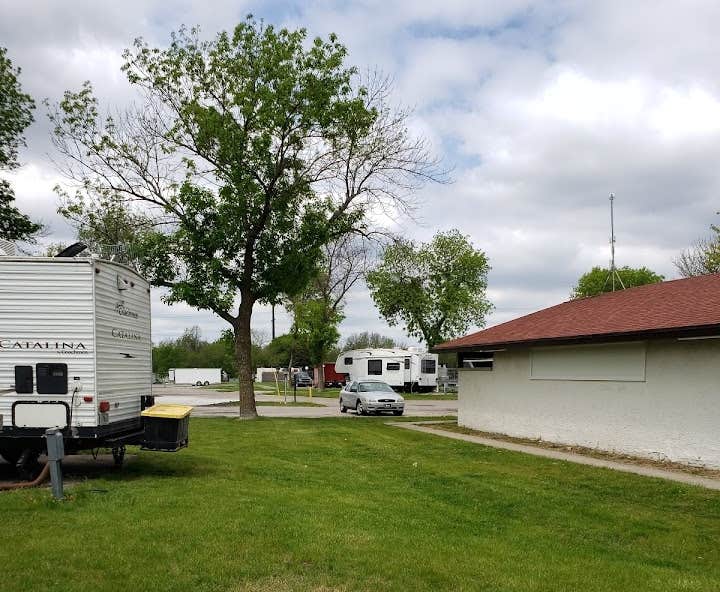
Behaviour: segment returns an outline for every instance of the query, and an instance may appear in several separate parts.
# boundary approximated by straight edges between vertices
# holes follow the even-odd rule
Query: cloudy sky
[[[325,1],[283,2],[132,0],[111,3],[92,0],[0,0],[0,43],[22,71],[22,86],[37,99],[57,100],[65,89],[77,89],[85,79],[92,81],[103,104],[110,107],[132,101],[133,93],[120,71],[122,50],[138,35],[161,46],[181,24],[198,25],[208,37],[239,22],[248,12],[275,24],[307,28],[312,36],[336,32],[349,49],[350,62],[363,69],[377,67],[395,79],[395,101],[414,107],[413,130],[426,136],[453,172],[452,185],[428,188],[421,193],[421,220],[403,223],[404,234],[425,241],[436,231],[458,228],[490,256],[489,296],[496,307],[487,324],[494,324],[566,300],[577,277],[593,266],[609,263],[609,192],[616,194],[617,264],[649,267],[670,279],[676,276],[672,258],[718,223],[720,162],[720,3],[715,1],[609,0],[598,2],[504,0]],[[57,216],[53,184],[62,181],[53,167],[47,120],[41,107],[28,134],[23,167],[12,176],[20,209],[50,226],[52,242],[69,241],[73,231]],[[187,327],[198,323],[207,339],[216,336],[225,322],[186,306],[163,306],[159,293],[154,296],[154,340],[177,336]],[[401,328],[387,328],[362,286],[349,297],[342,335],[373,329],[407,341]],[[269,311],[258,307],[254,327],[269,333]],[[278,333],[288,329],[288,317],[278,314]]]

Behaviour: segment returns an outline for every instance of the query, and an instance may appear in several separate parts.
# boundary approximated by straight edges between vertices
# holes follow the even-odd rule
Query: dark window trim
[[[421,374],[435,374],[437,371],[437,365],[436,360],[432,359],[425,358],[421,360]],[[431,365],[432,371],[427,369],[428,365]]]
[[[368,359],[367,372],[368,376],[382,376],[383,372],[382,363],[382,359]],[[371,370],[371,362],[376,369]]]

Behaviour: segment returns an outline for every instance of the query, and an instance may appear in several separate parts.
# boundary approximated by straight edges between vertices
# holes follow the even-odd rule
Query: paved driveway
[[[197,417],[232,417],[237,415],[237,409],[233,407],[213,406],[218,403],[237,400],[235,393],[225,393],[196,387],[169,385],[154,385],[153,392],[156,397],[156,402],[175,403],[189,405],[194,408],[192,416]],[[261,406],[257,407],[259,415],[269,417],[288,417],[311,418],[336,417],[355,417],[354,412],[340,413],[337,398],[315,397],[311,398],[297,396],[297,401],[319,403],[322,407]],[[433,400],[414,400],[406,402],[405,415],[415,417],[431,417],[457,415],[457,401]],[[256,392],[256,401],[267,401],[282,402],[284,398],[273,395]],[[291,394],[287,401],[293,401]]]

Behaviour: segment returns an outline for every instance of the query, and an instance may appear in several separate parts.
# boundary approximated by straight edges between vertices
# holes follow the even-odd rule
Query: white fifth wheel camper
[[[152,405],[151,380],[150,285],[130,267],[92,257],[32,257],[0,256],[0,455],[21,469],[34,465],[44,448],[44,429],[55,427],[63,429],[67,452],[100,447],[111,447],[117,463],[121,463],[125,444],[145,444],[142,410]]]
[[[337,359],[335,366],[336,372],[348,374],[351,381],[372,379],[381,380],[394,387],[398,387],[407,391],[428,392],[433,390],[437,387],[438,365],[438,355],[430,353],[420,353],[411,350],[391,349],[360,349],[342,352]]]

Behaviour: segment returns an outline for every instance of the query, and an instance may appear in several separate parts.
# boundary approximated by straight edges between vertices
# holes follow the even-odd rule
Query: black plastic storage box
[[[142,411],[144,426],[144,436],[141,448],[145,450],[168,451],[176,451],[187,446],[189,438],[189,418],[192,407],[183,405],[159,404]]]

